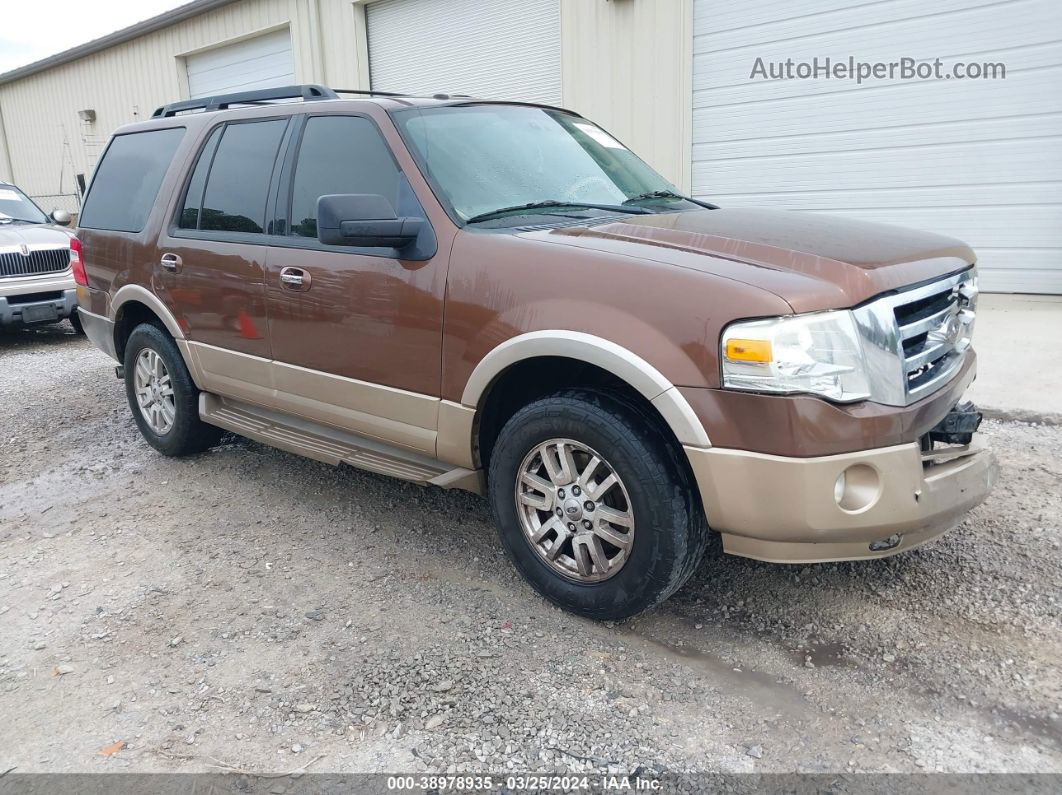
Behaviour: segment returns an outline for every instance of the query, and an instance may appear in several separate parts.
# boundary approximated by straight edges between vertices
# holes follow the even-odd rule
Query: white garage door
[[[741,3],[695,0],[693,99],[693,191],[727,206],[776,206],[833,213],[939,231],[965,240],[978,251],[983,290],[1062,293],[1062,9],[1058,0],[935,0],[886,0],[855,5],[846,0],[747,0]],[[866,62],[941,58],[944,64],[1003,62],[1007,79],[871,80],[862,84],[838,79],[749,79],[758,56],[765,62],[811,61],[815,56]]]
[[[374,89],[420,94],[447,93],[468,94],[483,98],[527,101],[554,104],[561,102],[560,55],[560,0],[379,0],[366,6],[371,83]]]
[[[190,98],[295,84],[295,78],[289,30],[285,29],[185,57]]]

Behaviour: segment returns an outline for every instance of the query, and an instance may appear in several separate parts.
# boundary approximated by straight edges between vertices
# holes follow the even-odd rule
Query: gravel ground
[[[992,497],[951,534],[923,549],[882,561],[785,568],[721,555],[717,545],[689,585],[662,607],[624,623],[594,624],[550,607],[517,577],[498,549],[485,500],[312,462],[233,436],[209,453],[183,460],[162,458],[140,440],[109,360],[65,327],[0,334],[0,715],[0,771],[200,771],[224,769],[342,771],[839,771],[1062,772],[1061,592],[1062,427],[986,422],[984,431],[1002,461],[1002,480]]]

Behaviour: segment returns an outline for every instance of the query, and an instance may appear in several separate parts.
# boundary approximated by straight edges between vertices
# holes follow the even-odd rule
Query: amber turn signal
[[[740,362],[769,363],[772,359],[772,348],[770,340],[738,339],[731,339],[726,342],[725,354],[727,359]]]

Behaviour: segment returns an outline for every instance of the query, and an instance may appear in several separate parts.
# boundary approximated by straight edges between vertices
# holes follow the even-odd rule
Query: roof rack
[[[429,95],[412,94],[407,92],[394,92],[375,90],[349,89],[338,89],[332,89],[339,94],[348,94],[372,96],[379,96],[395,98],[420,98],[429,97],[433,99],[442,100],[465,98],[473,98],[472,95],[451,93],[436,93]]]
[[[313,84],[294,85],[212,96],[171,103],[156,109],[152,115],[154,118],[175,116],[179,113],[198,110],[211,111],[227,108],[231,105],[256,103],[276,100],[301,98],[305,102],[329,99],[339,99],[338,94],[331,88]]]
[[[402,98],[411,96],[410,94],[399,92],[393,92],[374,90],[348,89],[332,89],[338,94],[348,94],[372,96],[378,96]]]
[[[156,109],[152,114],[152,118],[171,117],[190,111],[213,111],[227,108],[233,105],[252,105],[277,100],[301,98],[304,102],[335,99],[339,99],[341,94],[367,96],[378,96],[398,99],[417,98],[417,94],[361,89],[335,89],[315,84],[293,85],[198,98],[171,103]],[[472,95],[436,93],[430,97],[437,100],[466,100],[488,104],[536,104],[534,103],[506,102],[487,100],[477,100]]]

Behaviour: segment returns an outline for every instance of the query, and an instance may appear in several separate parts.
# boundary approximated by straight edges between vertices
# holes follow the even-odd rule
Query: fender
[[[123,304],[134,300],[144,304],[154,312],[162,321],[171,335],[176,340],[184,340],[185,336],[175,318],[170,311],[158,297],[142,286],[133,284],[127,284],[119,289],[111,300],[110,308],[111,320],[116,320],[119,309]]]
[[[518,335],[500,344],[478,363],[468,380],[462,394],[461,403],[464,408],[475,410],[493,381],[506,369],[517,362],[536,357],[553,356],[574,359],[595,365],[619,378],[643,395],[658,410],[682,445],[704,448],[712,446],[707,433],[689,404],[676,387],[648,362],[633,352],[606,339],[587,333],[563,330],[542,330]]]

